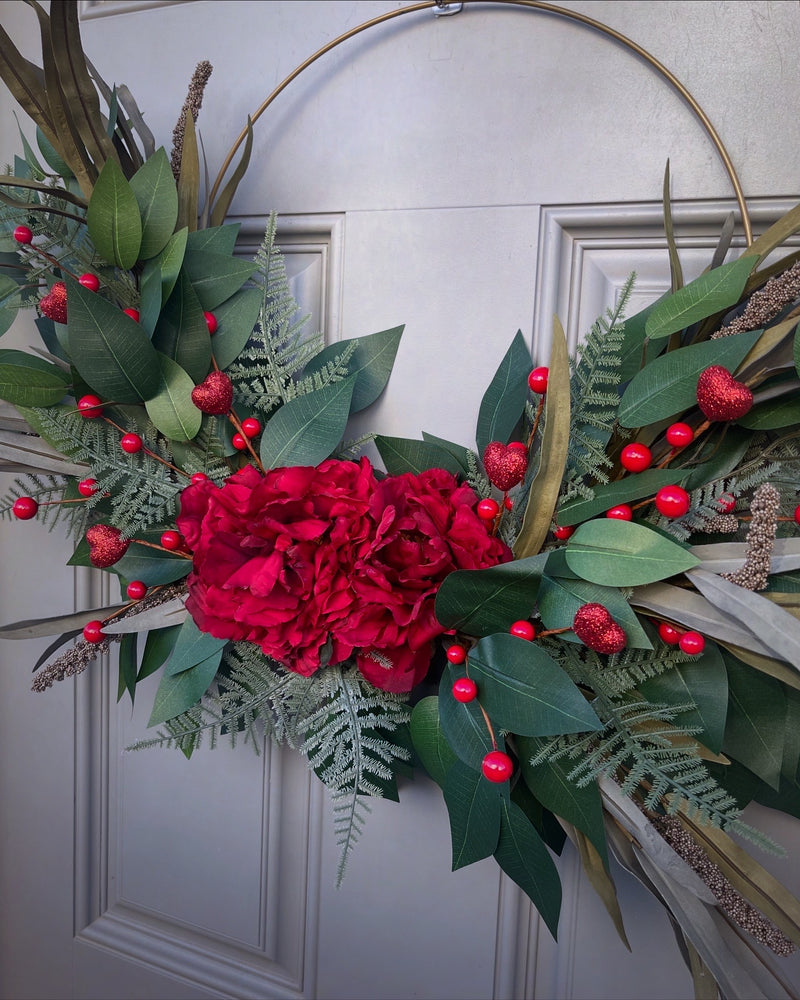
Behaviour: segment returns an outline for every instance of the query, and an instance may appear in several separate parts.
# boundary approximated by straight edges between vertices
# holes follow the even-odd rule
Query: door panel
[[[339,889],[334,888],[337,854],[327,798],[298,755],[268,748],[202,751],[190,762],[174,751],[125,752],[146,730],[149,689],[117,706],[115,670],[103,663],[41,695],[29,692],[30,667],[45,643],[0,645],[1,852],[0,993],[6,1000],[88,998],[296,997],[341,1000],[641,997],[676,1000],[693,994],[665,917],[640,886],[619,872],[618,886],[634,953],[625,951],[569,848],[561,859],[565,905],[557,944],[517,889],[488,861],[451,874],[448,820],[439,791],[424,777],[401,785],[401,805],[377,801]],[[296,296],[330,341],[406,324],[389,389],[357,428],[413,437],[425,430],[469,445],[482,390],[517,329],[522,330],[538,363],[546,362],[553,313],[560,315],[573,347],[635,268],[640,272],[634,309],[660,294],[669,281],[659,199],[665,160],[670,157],[682,258],[687,274],[705,267],[732,201],[730,182],[703,131],[680,97],[627,49],[573,22],[520,9],[468,7],[452,18],[413,13],[361,35],[323,58],[294,83],[257,125],[254,159],[232,209],[242,223],[241,252],[253,254],[271,209],[280,214],[280,237]],[[167,144],[194,64],[207,57],[215,64],[199,123],[212,174],[247,115],[298,62],[347,28],[399,6],[389,2],[237,2],[215,3],[87,3],[82,29],[86,49],[106,79],[129,84],[159,141]],[[780,97],[800,89],[800,28],[793,5],[777,3],[596,3],[568,5],[623,31],[663,60],[694,92],[726,140],[762,228],[790,202],[766,197],[794,191],[798,125],[783,114]],[[97,606],[108,597],[97,575],[65,568],[70,544],[38,524],[0,522],[0,620]],[[5,4],[3,24],[38,60],[35,21],[26,7]],[[0,94],[0,151],[9,159],[19,142],[6,93]],[[28,342],[26,317],[4,338],[4,347]],[[782,880],[798,886],[796,865],[775,861]],[[793,830],[775,827],[778,840],[791,841]]]

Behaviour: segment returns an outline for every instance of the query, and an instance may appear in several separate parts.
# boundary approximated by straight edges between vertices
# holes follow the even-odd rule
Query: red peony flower
[[[357,607],[344,625],[344,637],[358,649],[357,661],[362,674],[376,687],[397,692],[409,690],[424,678],[433,651],[431,640],[445,631],[434,615],[435,595],[447,575],[455,570],[484,568],[511,560],[512,554],[506,545],[489,534],[485,524],[475,513],[477,497],[469,486],[460,485],[450,473],[434,468],[418,475],[406,474],[387,478],[378,483],[369,508],[377,528],[369,546],[358,560],[351,585],[358,598]]]
[[[328,459],[317,468],[299,467],[270,470],[264,477],[249,465],[235,474],[220,489],[207,480],[189,486],[183,493],[177,525],[193,554],[193,572],[189,575],[187,607],[199,628],[215,637],[250,641],[288,668],[308,677],[324,664],[344,661],[354,654],[363,676],[376,687],[391,691],[408,691],[425,677],[432,653],[432,639],[444,631],[434,616],[434,598],[444,578],[455,569],[483,568],[511,559],[510,549],[491,536],[475,512],[476,494],[443,470],[389,477],[378,483],[367,459],[358,464]]]
[[[375,482],[369,462],[356,463],[328,460],[317,467],[276,468],[263,476],[249,465],[230,477],[221,489],[208,481],[189,486],[183,493],[177,525],[193,554],[193,572],[189,575],[187,608],[200,629],[216,637],[257,642],[266,654],[307,677],[324,662],[338,662],[352,655],[352,646],[338,638],[338,628],[352,611],[356,598],[349,586],[354,570],[357,547],[368,542],[373,526],[367,510]]]

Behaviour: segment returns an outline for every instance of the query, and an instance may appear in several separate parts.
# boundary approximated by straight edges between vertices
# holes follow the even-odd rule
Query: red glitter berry
[[[488,479],[495,486],[504,492],[519,484],[524,478],[527,470],[528,460],[527,451],[524,446],[517,442],[513,445],[506,445],[498,441],[492,441],[486,447],[483,454],[483,461]]]
[[[39,506],[38,502],[33,498],[28,496],[24,496],[17,499],[12,506],[12,513],[17,519],[26,520],[34,518],[38,512]]]
[[[58,323],[63,324],[67,324],[67,300],[66,285],[60,281],[54,283],[48,293],[39,301],[39,307],[42,314],[47,317]]]
[[[719,365],[712,365],[703,371],[698,379],[696,393],[698,406],[709,421],[729,421],[738,419],[748,413],[753,404],[753,394],[747,385],[736,380],[727,369]]]
[[[221,415],[227,413],[231,408],[233,397],[233,388],[230,378],[225,373],[218,371],[211,371],[202,382],[191,391],[191,398],[194,405],[204,413],[211,415]]]
[[[545,366],[541,366],[532,370],[528,377],[528,385],[532,392],[542,395],[546,393],[548,385],[549,373],[549,368]]]
[[[83,631],[83,637],[85,641],[92,644],[101,643],[106,636],[102,631],[103,622],[99,620],[92,620],[85,625]]]
[[[689,493],[681,487],[676,485],[670,485],[660,488],[655,497],[655,506],[662,515],[669,518],[680,518],[688,512],[691,503]]]
[[[626,632],[613,618],[610,613],[601,603],[588,603],[581,606],[576,613],[573,620],[573,630],[578,638],[589,648],[601,653],[610,654],[619,652],[625,647],[627,640]]]
[[[458,678],[453,684],[452,689],[452,694],[456,701],[465,704],[474,700],[477,695],[477,685],[473,679],[466,677]]]
[[[652,459],[652,454],[650,449],[645,445],[639,442],[634,442],[625,446],[622,450],[620,456],[620,461],[623,468],[630,472],[641,472],[647,469],[651,465]]]
[[[89,555],[90,561],[96,568],[107,568],[114,564],[125,555],[130,543],[128,539],[123,538],[118,528],[104,524],[96,524],[87,529],[85,537],[89,546]]]
[[[501,783],[509,780],[513,772],[513,763],[510,757],[502,751],[494,750],[484,756],[482,763],[482,774],[489,780],[496,783]]]

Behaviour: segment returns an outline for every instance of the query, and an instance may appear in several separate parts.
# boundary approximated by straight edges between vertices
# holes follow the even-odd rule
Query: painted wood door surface
[[[324,792],[295,753],[220,748],[187,761],[175,751],[125,752],[145,731],[149,692],[117,706],[114,669],[105,663],[43,695],[30,692],[30,667],[45,643],[3,644],[0,650],[0,994],[4,1000],[243,997],[337,1000],[481,1000],[691,997],[691,985],[663,912],[622,872],[617,881],[634,953],[626,952],[569,850],[560,861],[565,893],[559,941],[555,943],[517,889],[488,861],[451,874],[448,820],[438,790],[424,778],[402,785],[400,804],[377,802],[340,889],[333,888],[337,853]],[[684,99],[627,46],[564,16],[499,4],[467,4],[457,13],[412,12],[364,32],[319,60],[286,89],[256,126],[252,163],[233,205],[245,253],[257,246],[269,211],[276,211],[295,292],[329,340],[407,325],[391,384],[369,416],[369,429],[417,438],[423,430],[470,445],[481,393],[517,328],[522,330],[538,363],[546,363],[552,315],[558,313],[574,346],[633,269],[639,273],[633,310],[664,290],[669,275],[659,205],[665,164],[670,159],[676,222],[685,270],[699,273],[734,202],[730,179],[705,131]],[[208,58],[214,67],[198,123],[212,176],[246,120],[278,82],[320,46],[371,17],[410,6],[392,2],[115,2],[82,4],[84,46],[105,79],[130,86],[159,142],[167,146],[195,63]],[[606,23],[648,50],[682,81],[713,121],[737,168],[758,230],[799,195],[800,12],[789,2],[600,2],[566,3],[566,8]],[[95,574],[65,568],[70,544],[36,524],[0,521],[0,618],[3,622],[99,605],[111,597]],[[36,19],[25,4],[0,4],[0,19],[29,57],[38,60]],[[9,161],[20,145],[8,95],[0,92],[0,155]],[[766,814],[755,817],[788,847],[798,846],[796,829]],[[4,347],[28,343],[31,318],[25,316],[4,339]],[[800,884],[796,862],[771,862],[787,883]]]

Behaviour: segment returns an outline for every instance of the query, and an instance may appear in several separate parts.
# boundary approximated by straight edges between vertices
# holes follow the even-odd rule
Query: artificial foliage
[[[259,752],[266,738],[300,751],[332,795],[341,877],[375,797],[401,798],[397,782],[424,771],[440,786],[450,818],[454,870],[490,856],[527,893],[553,935],[558,933],[561,887],[554,859],[569,839],[626,944],[610,858],[634,874],[669,911],[701,996],[710,975],[724,998],[787,995],[777,960],[800,944],[800,905],[757,860],[759,850],[781,850],[741,817],[751,800],[798,817],[800,675],[800,403],[800,265],[785,243],[800,230],[800,208],[792,210],[736,257],[727,222],[706,271],[686,284],[671,237],[672,290],[642,312],[627,317],[633,275],[612,310],[597,320],[572,358],[556,318],[550,357],[535,365],[521,332],[514,335],[481,400],[473,442],[450,442],[427,430],[416,441],[376,433],[348,440],[349,418],[373,404],[388,384],[403,327],[329,344],[307,329],[290,292],[272,217],[253,262],[236,254],[237,228],[224,220],[253,145],[249,127],[243,156],[211,204],[200,201],[204,171],[195,125],[211,66],[198,66],[169,154],[157,148],[129,91],[102,82],[81,50],[75,3],[52,3],[50,14],[33,4],[42,32],[43,70],[23,59],[0,28],[0,75],[37,128],[0,182],[0,334],[24,308],[34,317],[42,347],[0,350],[0,458],[20,473],[0,512],[22,522],[37,517],[75,537],[72,565],[94,566],[118,578],[121,598],[111,607],[2,626],[3,638],[53,637],[33,671],[37,692],[93,668],[111,648],[118,650],[119,697],[134,699],[143,678],[161,675],[140,750],[246,744]]]

